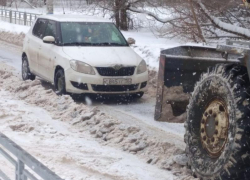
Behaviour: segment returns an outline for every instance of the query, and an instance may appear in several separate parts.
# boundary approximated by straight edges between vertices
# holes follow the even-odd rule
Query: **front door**
[[[54,62],[56,57],[54,52],[57,52],[54,50],[58,47],[54,44],[44,43],[42,43],[40,51],[40,55],[38,63],[39,73],[40,74],[42,74],[45,79],[51,82],[53,82],[54,68]],[[56,40],[56,22],[54,21],[48,21],[46,29],[44,34],[43,37],[48,36],[53,36]]]
[[[40,53],[40,49],[42,44],[42,40],[43,34],[45,30],[47,22],[45,19],[39,19],[37,20],[32,32],[32,35],[28,37],[29,48],[28,50],[29,54],[28,55],[29,61],[29,65],[32,73],[38,74],[39,73],[38,66],[39,57]]]

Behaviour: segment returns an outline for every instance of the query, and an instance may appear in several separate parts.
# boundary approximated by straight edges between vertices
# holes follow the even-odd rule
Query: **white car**
[[[45,15],[39,17],[26,35],[23,46],[22,63],[22,76],[23,80],[34,80],[36,75],[54,84],[57,91],[61,94],[67,93],[80,94],[88,93],[101,94],[132,94],[141,97],[146,89],[148,78],[148,74],[146,62],[132,50],[122,34],[113,23],[108,20],[100,18],[95,18],[88,16],[51,15],[50,15]]]

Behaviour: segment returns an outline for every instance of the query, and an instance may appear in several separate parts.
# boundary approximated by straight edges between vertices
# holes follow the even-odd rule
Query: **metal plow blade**
[[[186,106],[188,105],[190,94],[193,90],[196,82],[200,79],[201,74],[207,71],[208,67],[212,67],[220,63],[239,63],[238,55],[231,55],[224,57],[221,52],[216,51],[216,48],[204,47],[184,46],[174,48],[161,51],[158,81],[155,114],[155,121],[172,122],[181,122],[185,121],[186,116],[185,114],[186,110]]]

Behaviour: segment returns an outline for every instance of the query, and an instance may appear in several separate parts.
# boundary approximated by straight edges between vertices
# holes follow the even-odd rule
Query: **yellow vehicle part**
[[[250,0],[243,0],[244,5],[248,8],[250,8]]]

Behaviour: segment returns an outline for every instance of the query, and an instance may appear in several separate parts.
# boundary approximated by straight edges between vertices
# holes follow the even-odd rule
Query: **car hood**
[[[138,66],[142,59],[139,55],[138,55],[129,47],[63,47],[63,52],[73,60],[76,60],[81,61],[90,65],[94,67],[106,67],[115,65],[132,66]]]

